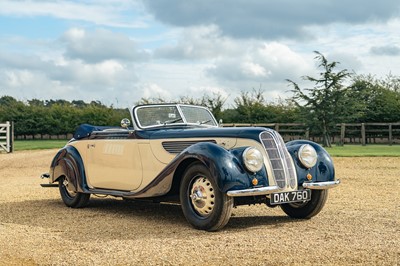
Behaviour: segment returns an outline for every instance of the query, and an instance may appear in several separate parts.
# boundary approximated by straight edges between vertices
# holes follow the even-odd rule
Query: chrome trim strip
[[[305,188],[319,190],[323,190],[335,187],[339,185],[340,184],[340,180],[334,180],[336,181],[318,182],[306,182],[301,185]]]
[[[280,187],[276,186],[271,186],[267,187],[263,187],[247,189],[239,190],[232,190],[227,192],[227,195],[233,197],[251,196],[255,196],[266,195],[280,191],[282,191],[282,189]]]

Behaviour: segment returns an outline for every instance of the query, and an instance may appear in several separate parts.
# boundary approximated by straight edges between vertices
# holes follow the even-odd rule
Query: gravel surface
[[[338,177],[342,179],[342,185],[330,191],[327,204],[320,214],[310,220],[294,220],[289,218],[278,208],[271,209],[263,205],[237,207],[233,212],[233,216],[223,231],[212,233],[192,229],[186,221],[178,205],[129,202],[117,199],[93,197],[88,207],[83,209],[72,209],[65,207],[59,196],[57,188],[41,188],[39,176],[46,171],[56,150],[17,152],[10,154],[0,154],[0,265],[285,265],[348,265],[352,264],[371,265],[398,265],[400,254],[399,198],[400,158],[334,158]]]

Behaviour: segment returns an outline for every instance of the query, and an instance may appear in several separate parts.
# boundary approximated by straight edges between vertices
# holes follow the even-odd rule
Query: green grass
[[[331,156],[344,157],[400,157],[400,145],[395,145],[391,146],[387,145],[374,145],[372,144],[364,146],[358,145],[345,145],[341,147],[337,146],[332,146],[332,148],[325,148]]]
[[[15,140],[14,145],[14,151],[29,150],[52,149],[62,148],[67,142],[69,140]]]
[[[365,146],[357,145],[347,145],[340,147],[335,145],[331,148],[326,148],[330,155],[334,157],[400,157],[400,145],[395,145],[391,146],[387,145],[369,145]],[[28,150],[53,149],[58,149],[63,147],[67,142],[67,140],[16,140],[14,145],[15,151]]]

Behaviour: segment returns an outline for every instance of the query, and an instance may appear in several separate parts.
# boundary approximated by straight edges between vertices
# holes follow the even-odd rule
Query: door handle
[[[96,145],[94,144],[88,144],[87,146],[88,150],[90,148],[95,148]]]

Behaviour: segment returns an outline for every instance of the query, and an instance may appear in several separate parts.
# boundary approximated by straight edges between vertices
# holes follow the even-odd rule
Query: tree
[[[399,77],[389,76],[385,79],[377,79],[370,75],[358,75],[353,78],[353,81],[350,87],[351,89],[347,96],[350,102],[352,98],[355,103],[352,104],[354,113],[359,113],[358,119],[349,122],[396,122],[400,121],[400,90],[396,89]]]
[[[293,86],[292,90],[293,94],[292,100],[303,112],[311,128],[314,126],[322,133],[324,146],[331,147],[330,137],[333,130],[336,126],[336,123],[340,123],[345,115],[346,105],[345,105],[348,88],[343,84],[351,75],[346,69],[336,72],[335,69],[340,62],[328,62],[324,55],[317,51],[315,51],[315,58],[319,63],[318,67],[322,69],[318,77],[304,76],[301,78],[315,84],[313,88],[309,89],[301,89],[297,83],[289,79],[286,80]]]
[[[227,99],[227,97],[223,97],[220,93],[213,93],[213,96],[205,95],[204,94],[201,100],[201,105],[206,106],[213,114],[216,119],[221,119],[222,117],[222,109]]]
[[[237,119],[241,122],[250,123],[261,123],[270,120],[265,116],[271,113],[265,110],[265,100],[263,95],[263,91],[261,89],[257,90],[253,89],[251,93],[242,91],[240,96],[236,97],[234,100],[236,108],[238,115]]]

